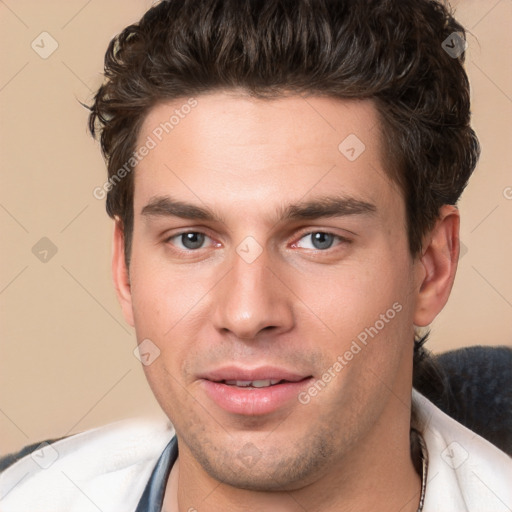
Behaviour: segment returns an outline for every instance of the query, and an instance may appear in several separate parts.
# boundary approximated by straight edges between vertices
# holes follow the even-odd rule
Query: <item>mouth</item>
[[[298,403],[298,394],[308,386],[313,379],[312,375],[301,375],[283,369],[267,367],[262,367],[250,370],[230,367],[218,370],[207,374],[201,377],[202,388],[209,399],[217,406],[227,412],[232,414],[252,416],[270,414],[294,403]]]

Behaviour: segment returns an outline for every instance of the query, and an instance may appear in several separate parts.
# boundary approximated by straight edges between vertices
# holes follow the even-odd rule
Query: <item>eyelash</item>
[[[298,243],[305,237],[320,233],[326,235],[332,235],[338,243],[326,249],[306,249],[312,251],[326,253],[343,244],[347,245],[353,242],[352,240],[328,231],[318,230],[313,230],[301,234],[297,241],[292,244],[292,247],[296,247]],[[207,234],[201,231],[182,231],[171,236],[165,239],[165,243],[170,243],[173,245],[171,241],[179,238],[187,234],[199,234],[211,239]],[[191,253],[198,252],[205,247],[201,247],[197,249],[182,249],[176,248],[177,251],[183,253]]]

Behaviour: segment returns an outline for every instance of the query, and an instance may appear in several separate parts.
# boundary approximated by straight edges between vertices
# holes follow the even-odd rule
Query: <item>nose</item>
[[[279,267],[271,264],[265,250],[256,260],[249,263],[237,254],[234,254],[231,268],[216,290],[216,304],[213,317],[216,329],[225,334],[229,332],[237,338],[247,340],[256,340],[263,332],[275,335],[286,332],[293,327],[294,321],[292,302],[293,294],[286,284],[283,276],[279,274]]]

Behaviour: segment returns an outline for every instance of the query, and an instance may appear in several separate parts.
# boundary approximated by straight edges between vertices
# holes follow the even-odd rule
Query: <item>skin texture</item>
[[[143,370],[158,401],[177,429],[180,455],[169,480],[165,501],[166,510],[239,510],[242,502],[244,511],[417,510],[420,481],[411,464],[409,448],[410,404],[414,326],[427,326],[444,306],[452,286],[458,255],[458,211],[449,205],[442,208],[438,223],[425,239],[422,257],[413,259],[408,249],[404,200],[396,185],[387,178],[379,134],[379,119],[372,101],[293,96],[272,100],[251,99],[237,90],[197,96],[197,106],[139,162],[135,170],[134,225],[130,270],[124,264],[122,225],[117,220],[114,235],[113,275],[126,321],[135,327],[138,342],[148,338],[161,350],[160,356]],[[402,307],[362,349],[306,404],[294,399],[271,413],[256,416],[228,413],[206,395],[199,375],[228,363],[246,368],[273,365],[319,380],[352,345],[362,331],[374,325],[395,303]],[[280,219],[279,212],[290,204],[326,196],[348,197],[374,205],[373,212],[299,220]],[[212,210],[219,219],[214,221],[143,213],[145,205],[163,196]],[[188,99],[158,105],[149,112],[139,135],[140,145]],[[365,144],[365,150],[352,162],[337,147],[351,133]],[[236,251],[250,235],[262,252],[250,264]],[[189,231],[207,234],[200,249],[187,249],[178,234]],[[335,234],[330,249],[315,249],[310,234],[320,231]],[[255,458],[242,457],[249,449]]]

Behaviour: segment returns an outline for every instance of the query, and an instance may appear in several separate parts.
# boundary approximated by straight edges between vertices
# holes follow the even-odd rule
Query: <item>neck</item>
[[[410,427],[410,399],[406,408],[401,400],[391,398],[381,417],[365,438],[360,439],[355,448],[346,453],[336,466],[327,468],[312,481],[305,483],[299,488],[285,492],[273,491],[267,493],[235,488],[212,479],[195,460],[185,446],[180,446],[180,459],[173,468],[168,482],[164,507],[165,512],[215,511],[222,510],[228,512],[239,511],[241,502],[246,512],[269,510],[280,512],[320,512],[366,510],[417,512],[422,480],[415,470],[411,459],[409,435]]]

